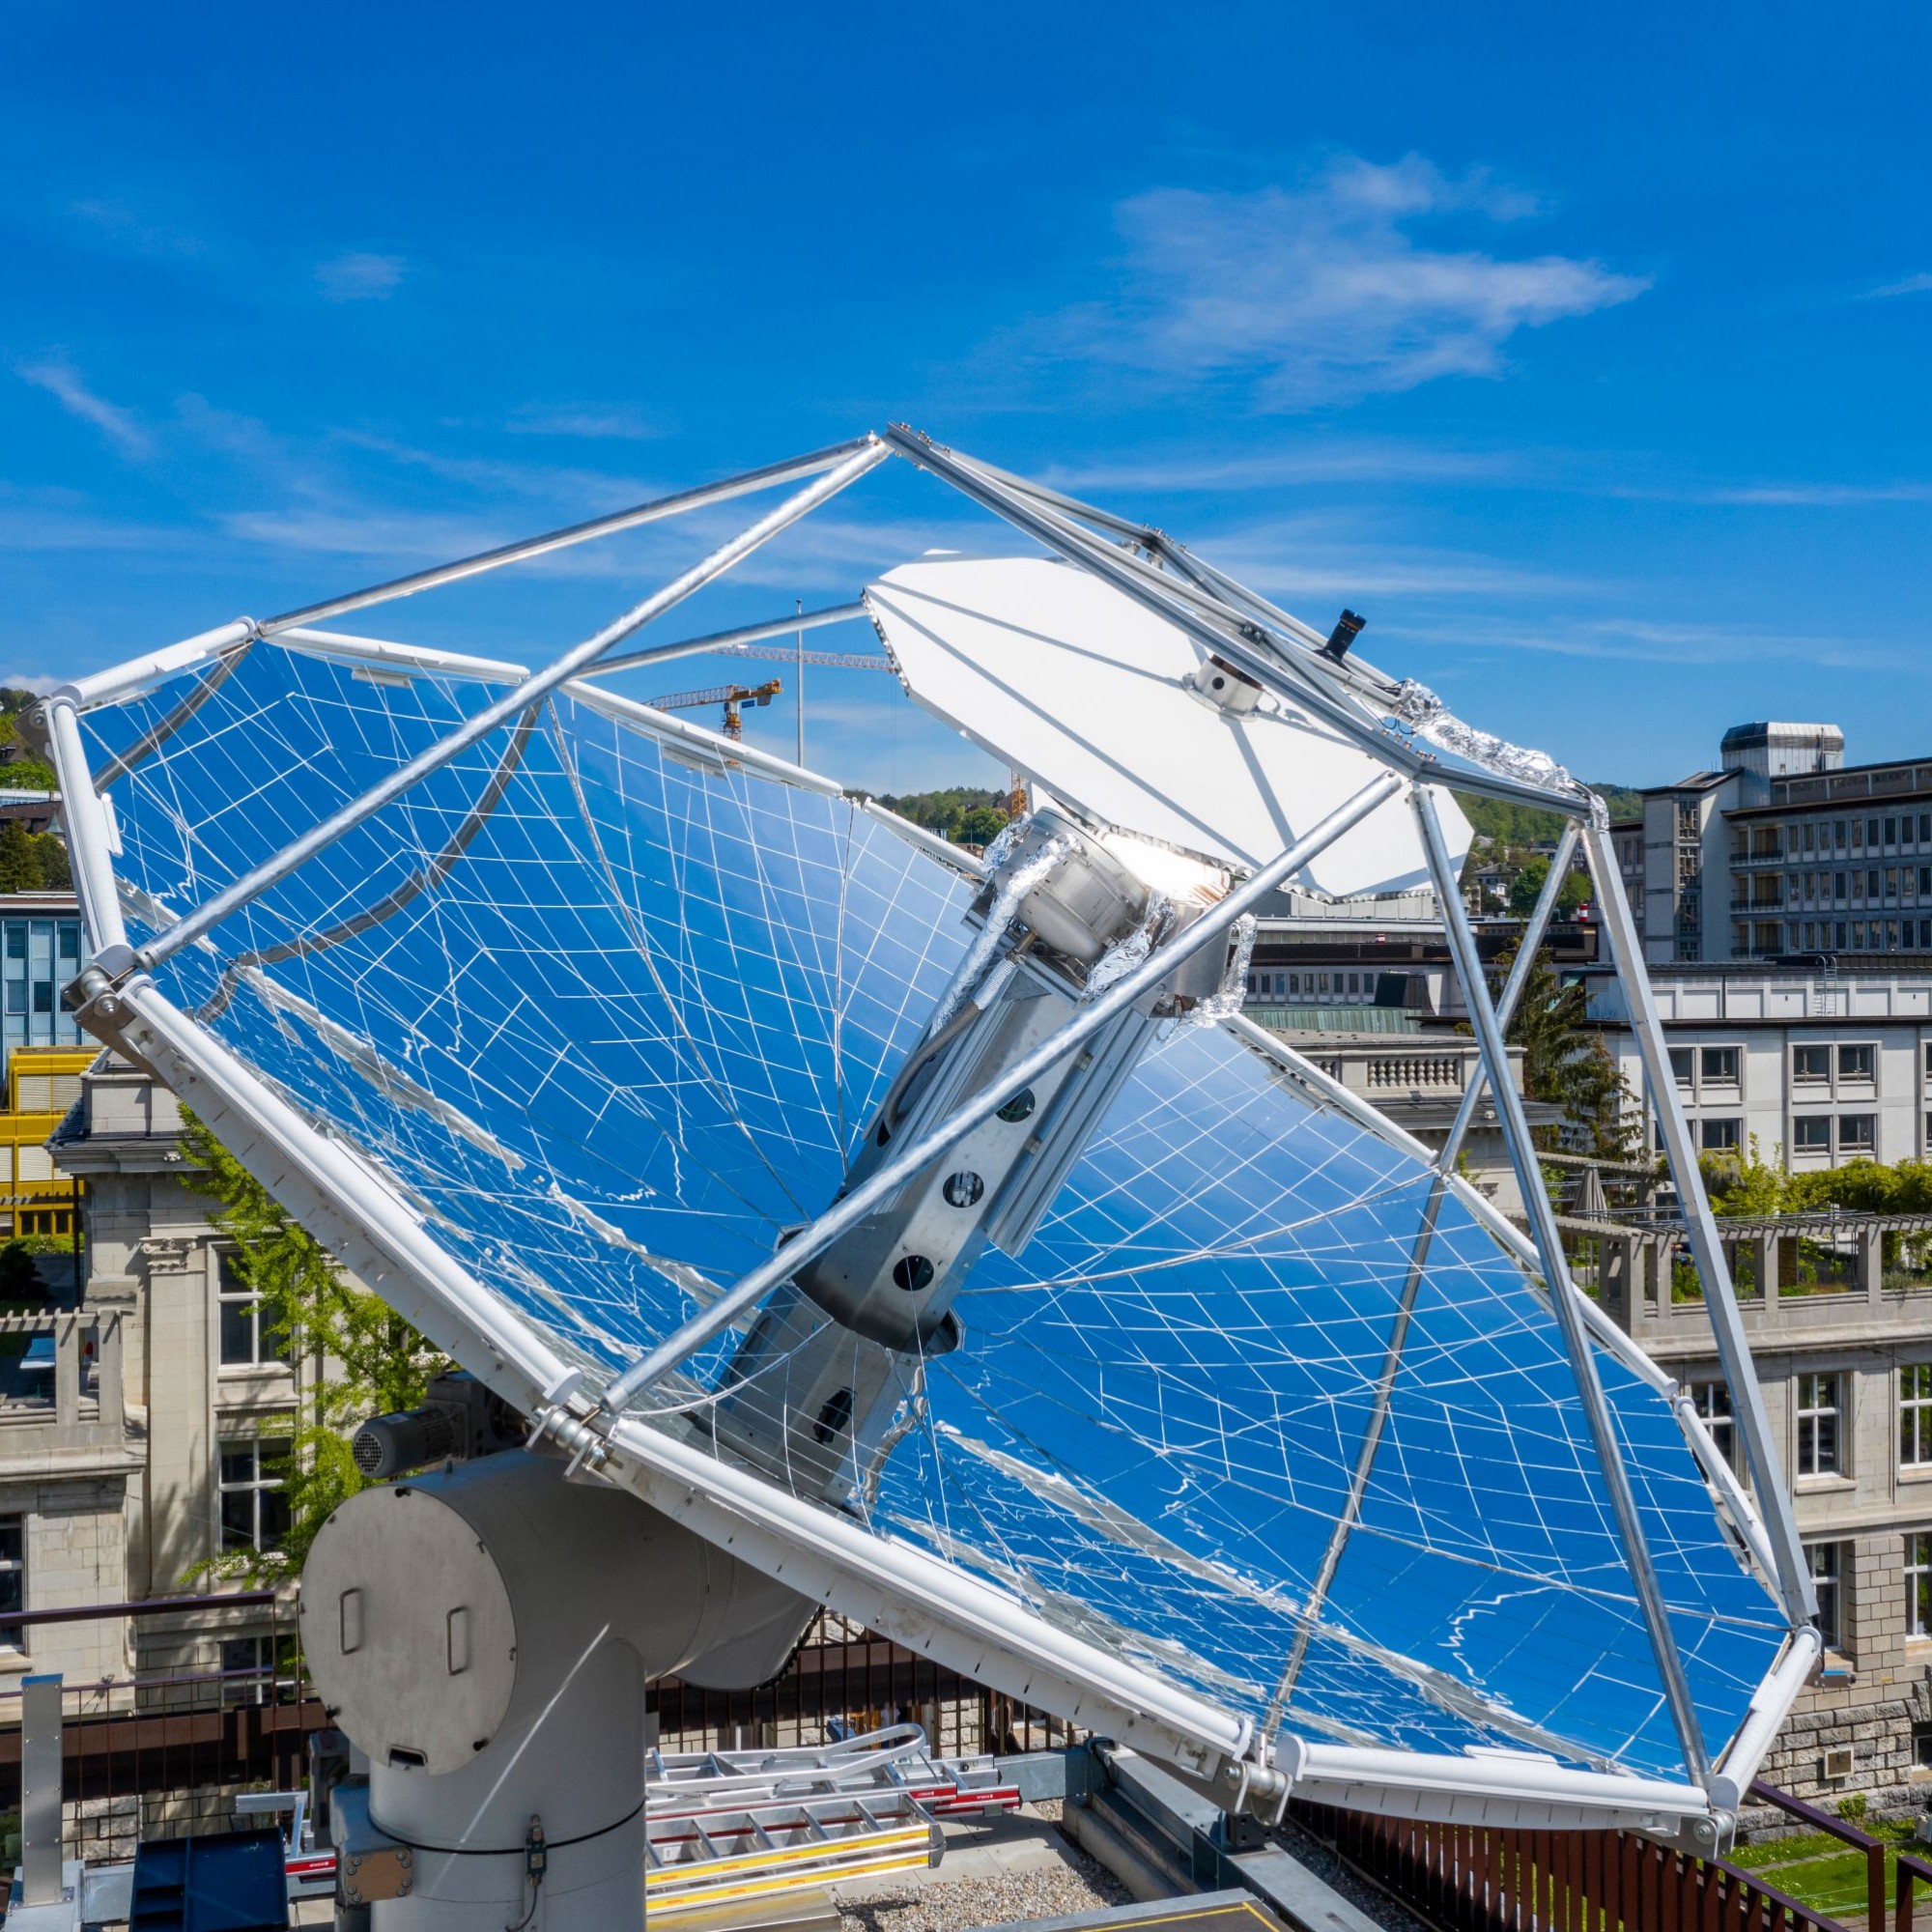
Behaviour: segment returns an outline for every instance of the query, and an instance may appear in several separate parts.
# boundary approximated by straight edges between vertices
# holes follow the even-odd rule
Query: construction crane
[[[807,649],[799,650],[777,645],[741,644],[720,647],[719,655],[794,664],[801,663],[854,669],[889,671],[894,668],[892,661],[882,653],[842,653]]]
[[[734,742],[743,739],[741,706],[747,703],[765,706],[783,689],[781,680],[775,678],[755,688],[749,688],[736,684],[711,687],[662,696],[647,700],[650,707],[660,711],[694,709],[719,704],[724,706],[724,735]]]

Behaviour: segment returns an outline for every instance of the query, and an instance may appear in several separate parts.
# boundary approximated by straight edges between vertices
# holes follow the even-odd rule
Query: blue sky
[[[259,614],[896,419],[1161,524],[1324,627],[1345,603],[1369,616],[1364,651],[1438,688],[1466,715],[1599,778],[1660,782],[1709,761],[1725,724],[1762,715],[1841,722],[1854,759],[1931,751],[1932,213],[1931,15],[1907,7],[1412,7],[830,9],[119,8],[10,7],[0,116],[0,671],[44,677],[97,668],[244,611]],[[726,527],[714,518],[391,609],[364,628],[537,659],[590,630]],[[690,611],[693,630],[849,596],[867,575],[932,543],[1002,549],[998,530],[895,464]],[[812,762],[878,789],[986,779],[985,761],[856,672],[813,677]],[[754,713],[753,734],[788,749],[790,711]],[[633,688],[706,682],[700,661]],[[815,643],[866,649],[864,631],[824,631]]]

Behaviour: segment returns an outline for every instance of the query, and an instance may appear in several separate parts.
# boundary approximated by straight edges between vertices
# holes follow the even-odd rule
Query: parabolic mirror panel
[[[1457,1194],[1444,1202],[1372,1462],[1362,1461],[1431,1179],[1414,1153],[1316,1104],[1247,1040],[1216,1023],[1168,1026],[1120,1094],[1024,1251],[983,1254],[959,1303],[965,1345],[927,1366],[926,1398],[871,1504],[871,1526],[1005,1587],[1034,1611],[1236,1712],[1307,1737],[1438,1751],[1482,1746],[1678,1777],[1685,1772],[1552,1317],[1524,1273]],[[615,706],[564,696],[458,759],[161,970],[163,988],[312,1117],[366,1152],[467,1269],[602,1379],[667,1333],[833,1198],[852,1147],[966,951],[968,883],[856,803],[661,737]],[[129,920],[148,932],[257,862],[486,702],[488,687],[256,647],[231,666],[90,716],[91,757],[116,806]],[[1722,1748],[1784,1635],[1768,1592],[1739,1565],[1663,1398],[1603,1352],[1600,1365],[1711,1749]],[[694,1359],[662,1426],[682,1429],[715,1384],[728,1343]]]

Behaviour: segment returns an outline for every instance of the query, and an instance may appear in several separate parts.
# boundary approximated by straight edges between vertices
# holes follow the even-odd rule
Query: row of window
[[[1866,1113],[1795,1116],[1791,1122],[1791,1153],[1804,1155],[1874,1156],[1877,1149],[1877,1116]],[[1735,1151],[1744,1146],[1745,1122],[1742,1117],[1704,1117],[1697,1122],[1700,1147],[1707,1151]],[[1928,1146],[1932,1146],[1932,1115],[1927,1116]]]
[[[1789,930],[1784,923],[1763,923],[1753,927],[1739,923],[1735,929],[1735,948],[1740,954],[1769,954],[1794,951],[1887,952],[1932,951],[1932,919],[1901,920],[1790,922]],[[1680,945],[1679,959],[1693,961],[1699,956],[1694,949],[1686,952]]]
[[[1297,999],[1329,1002],[1372,1002],[1376,995],[1377,971],[1250,972],[1245,982],[1248,996],[1261,999]]]
[[[222,1549],[272,1550],[281,1548],[290,1524],[289,1505],[281,1477],[271,1472],[293,1453],[289,1437],[263,1437],[221,1444],[219,1459],[218,1492]],[[18,1514],[0,1515],[0,1612],[21,1612],[27,1608],[26,1518]],[[21,1625],[0,1625],[0,1652],[16,1652],[24,1648]]]
[[[1799,1044],[1791,1047],[1790,1077],[1794,1086],[1861,1085],[1875,1084],[1877,1073],[1877,1048],[1874,1042]],[[1674,1080],[1681,1090],[1737,1086],[1740,1077],[1741,1050],[1729,1044],[1669,1049]],[[1932,1082],[1932,1040],[1923,1044],[1925,1076]]]
[[[16,916],[0,918],[0,1041],[9,1052],[14,1046],[76,1046],[84,1040],[76,1019],[62,1008],[58,993],[79,971],[80,932],[78,921]]]
[[[1849,1564],[1845,1543],[1820,1541],[1804,1548],[1818,1607],[1814,1620],[1829,1650],[1844,1649],[1846,1599],[1845,1578]],[[1903,1536],[1902,1566],[1907,1638],[1932,1638],[1932,1531],[1912,1531]],[[1932,1765],[1932,1754],[1920,1749],[1918,1761]]]
[[[1932,812],[1910,812],[1752,827],[1747,838],[1737,845],[1734,855],[1738,860],[1793,855],[1932,846]]]
[[[1799,1374],[1795,1391],[1796,1455],[1792,1472],[1798,1479],[1844,1474],[1845,1379],[1838,1371],[1812,1371]],[[1900,1364],[1896,1385],[1898,1461],[1900,1467],[1932,1469],[1932,1362]],[[1689,1385],[1693,1406],[1725,1462],[1737,1466],[1737,1442],[1730,1388],[1720,1380],[1695,1380]]]
[[[1804,906],[1829,908],[1843,905],[1932,899],[1932,867],[1895,867],[1764,875],[1752,881],[1748,908],[1769,911]]]

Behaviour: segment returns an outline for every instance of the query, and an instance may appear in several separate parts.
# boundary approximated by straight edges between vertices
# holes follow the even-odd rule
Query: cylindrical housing
[[[527,1904],[524,1845],[535,1817],[551,1849],[533,1931],[567,1925],[592,1932],[642,1926],[644,1684],[673,1670],[696,1681],[737,1686],[761,1682],[782,1664],[813,1606],[616,1490],[565,1481],[558,1460],[515,1451],[357,1494],[336,1511],[319,1533],[302,1575],[301,1626],[309,1668],[334,1721],[369,1755],[371,1825],[414,1848],[411,1893],[377,1905],[377,1924],[418,1932],[519,1921]]]

